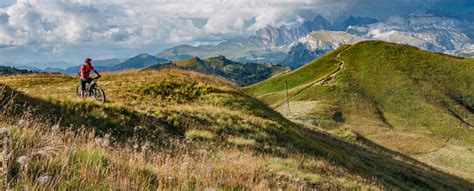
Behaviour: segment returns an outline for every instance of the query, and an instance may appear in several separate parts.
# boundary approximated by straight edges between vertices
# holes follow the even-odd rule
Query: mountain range
[[[296,27],[290,27],[285,25],[279,26],[281,27],[270,26],[257,30],[255,34],[247,38],[242,39],[230,40],[221,43],[217,45],[207,45],[195,46],[183,45],[167,49],[157,54],[157,56],[169,59],[173,59],[188,56],[209,57],[217,55],[224,55],[230,59],[242,62],[249,62],[264,63],[268,62],[279,63],[286,55],[290,47],[291,43],[313,31],[334,27],[331,23],[322,16],[316,16],[313,20],[307,21]]]
[[[115,58],[113,59],[97,60],[93,61],[93,65],[97,71],[117,71],[129,69],[139,69],[147,67],[156,64],[169,62],[166,59],[158,58],[146,53],[143,53],[128,59],[119,59]],[[77,74],[81,65],[75,65],[77,66],[72,66],[65,69],[57,68],[47,68],[39,71],[56,73],[73,74]]]
[[[319,57],[321,52],[327,52],[334,49],[329,47],[337,47],[348,42],[359,42],[365,40],[381,40],[415,46],[427,50],[462,56],[472,56],[474,52],[472,25],[472,20],[461,19],[456,17],[450,17],[431,14],[416,15],[415,14],[404,16],[393,16],[382,22],[363,25],[354,25],[348,26],[343,36],[339,31],[327,31],[327,33],[335,33],[335,35],[321,35],[319,31],[314,32],[298,40],[296,45],[292,47],[287,58],[283,61],[287,65],[296,68],[305,64],[307,60],[302,59],[298,59],[298,55],[310,60]],[[303,50],[301,46],[305,47]]]
[[[233,60],[244,62],[270,62],[277,63],[297,69],[308,61],[316,58],[342,44],[349,42],[358,42],[364,40],[381,40],[410,45],[429,50],[456,55],[467,56],[474,56],[474,46],[472,40],[474,35],[473,28],[473,14],[457,15],[434,11],[429,11],[422,14],[413,14],[401,16],[393,16],[381,21],[371,18],[350,16],[335,22],[331,22],[319,15],[312,20],[304,22],[297,26],[291,26],[283,25],[278,27],[268,26],[259,30],[253,35],[247,38],[226,41],[216,45],[191,46],[187,45],[182,45],[165,50],[157,54],[157,56],[170,59],[194,56],[205,57],[216,55],[223,55]],[[325,31],[322,35],[319,31]]]
[[[359,42],[365,40],[381,40],[415,46],[427,50],[468,57],[474,55],[474,45],[472,41],[474,37],[474,13],[464,14],[458,14],[436,11],[427,11],[426,13],[395,16],[382,20],[366,17],[349,16],[332,22],[320,15],[315,16],[313,20],[308,20],[296,25],[267,26],[256,31],[254,35],[244,38],[227,40],[216,45],[201,45],[197,46],[181,45],[164,50],[154,56],[148,55],[142,55],[146,61],[130,68],[138,68],[152,65],[156,62],[168,62],[165,60],[179,60],[194,57],[207,58],[221,55],[241,63],[273,63],[291,67],[293,69],[297,68],[329,51],[343,44]],[[60,61],[52,63],[37,63],[28,65],[42,66],[43,70],[50,72],[58,72],[72,74],[77,72],[78,66],[70,67],[62,71],[61,66],[72,64]],[[100,70],[110,70],[114,71],[129,68],[124,59],[110,59],[104,61],[103,67],[98,60],[96,64]],[[23,67],[21,69],[37,70],[39,68]],[[125,64],[111,69],[112,65],[122,64]],[[8,65],[18,67],[26,65],[10,64]],[[44,65],[51,67],[44,69]]]

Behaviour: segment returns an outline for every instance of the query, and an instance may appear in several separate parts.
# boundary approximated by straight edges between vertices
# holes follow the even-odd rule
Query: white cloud
[[[176,43],[197,40],[210,39],[217,40],[226,36],[249,34],[259,28],[269,25],[277,25],[297,21],[298,11],[327,5],[328,0],[265,0],[261,1],[247,0],[120,0],[112,1],[100,0],[19,0],[10,6],[0,10],[0,46],[16,46],[38,44],[56,46],[60,46],[85,42],[113,43],[117,42],[127,46],[138,46],[145,43],[174,42]]]
[[[120,54],[130,50],[150,50],[157,51],[156,47],[160,47],[183,43],[205,42],[215,42],[237,36],[253,34],[255,30],[270,25],[293,24],[300,23],[317,13],[325,15],[350,14],[368,15],[387,14],[409,7],[414,10],[425,0],[382,0],[378,1],[366,0],[112,0],[0,0],[0,49],[0,60],[4,58],[17,59],[8,53],[15,52],[14,48],[18,48],[18,55],[48,55],[64,55],[60,59],[79,51],[88,50],[87,47],[99,47],[103,49],[91,51],[93,53],[100,52],[105,54],[112,55],[114,51]],[[25,50],[38,50],[36,54],[20,52]],[[453,2],[446,0],[436,0],[440,2]],[[122,47],[122,53],[117,49]]]
[[[67,3],[63,1],[33,0],[18,0],[16,3],[4,9],[0,13],[1,17],[0,26],[0,41],[3,45],[12,46],[36,44],[64,44],[80,42],[100,36],[105,29],[103,25],[106,20],[105,16],[99,10],[92,6],[83,5],[78,3]]]

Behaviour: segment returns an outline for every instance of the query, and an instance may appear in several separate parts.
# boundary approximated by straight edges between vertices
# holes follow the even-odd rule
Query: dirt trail
[[[336,60],[340,61],[340,63],[337,70],[328,75],[322,79],[317,80],[308,84],[301,89],[299,90],[292,96],[293,98],[298,96],[299,95],[304,91],[309,88],[314,86],[318,86],[326,84],[337,76],[344,68],[346,64],[343,60],[340,59],[340,56],[346,52],[351,46],[350,45],[347,47],[340,53],[336,56]],[[284,101],[274,106],[274,108],[278,108],[285,104],[286,101]]]

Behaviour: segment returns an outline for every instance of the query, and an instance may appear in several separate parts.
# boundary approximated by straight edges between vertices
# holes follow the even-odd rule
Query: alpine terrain
[[[351,46],[344,46],[294,72],[280,75],[244,89],[279,110],[282,103],[282,82],[287,80],[290,89],[292,113],[291,121],[262,102],[242,92],[236,84],[223,78],[175,68],[147,69],[105,74],[98,82],[106,91],[109,102],[102,103],[76,98],[75,91],[77,77],[58,74],[37,74],[0,77],[2,118],[11,133],[12,146],[9,163],[9,183],[16,188],[43,189],[130,189],[134,190],[177,189],[308,189],[312,188],[343,189],[468,189],[474,186],[471,180],[472,135],[469,121],[472,117],[472,102],[464,98],[472,98],[472,88],[444,81],[465,79],[470,83],[469,73],[472,61],[423,51],[410,47],[379,42],[365,42]],[[416,53],[443,63],[417,60],[404,53]],[[376,54],[372,57],[376,62],[353,62],[369,56],[369,51]],[[453,153],[460,157],[455,158],[464,169],[450,162]],[[401,65],[392,54],[413,64]],[[190,66],[191,61],[174,63],[181,67]],[[391,61],[378,63],[377,56]],[[387,52],[381,55],[377,52],[382,46]],[[365,66],[377,62],[376,68]],[[388,71],[379,75],[373,71]]]
[[[310,20],[294,25],[268,26],[259,30],[253,35],[247,38],[230,40],[214,45],[191,46],[183,45],[164,50],[156,56],[171,59],[196,56],[203,57],[209,57],[215,55],[222,55],[241,62],[271,62],[297,68],[316,58],[338,47],[342,44],[353,43],[368,40],[381,40],[403,44],[407,44],[428,50],[461,56],[472,56],[474,48],[472,27],[474,21],[469,14],[450,14],[434,11],[428,11],[424,13],[420,13],[388,17],[387,19],[379,20],[367,17],[361,17],[351,16],[331,22],[319,15]]]
[[[186,1],[166,0],[74,1],[20,0],[0,0],[0,181],[0,190],[202,190],[206,191],[225,190],[445,190],[474,191],[474,0],[257,0],[202,0]]]
[[[474,181],[474,128],[474,60],[420,50],[415,47],[378,41],[366,41],[352,45],[345,45],[287,74],[274,77],[260,83],[247,87],[245,91],[263,101],[293,120],[315,128],[321,128],[350,140],[372,147],[375,143],[393,151],[433,166],[445,172]],[[289,90],[286,94],[285,87]]]

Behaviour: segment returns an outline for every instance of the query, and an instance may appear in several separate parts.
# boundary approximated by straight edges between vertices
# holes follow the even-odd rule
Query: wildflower
[[[205,191],[214,191],[217,189],[210,187],[208,187],[203,190]]]
[[[147,151],[150,147],[150,143],[148,142],[147,142],[141,146],[142,151]]]
[[[28,157],[24,156],[20,156],[17,160],[17,161],[20,165],[22,167],[26,166],[28,162]]]
[[[18,121],[18,126],[21,126],[19,127],[26,125],[27,122],[25,120],[21,119]]]
[[[99,146],[102,145],[102,138],[95,138],[94,142],[96,146],[97,145]]]
[[[56,133],[57,131],[58,133],[60,128],[59,124],[54,125],[52,127],[52,131]]]
[[[107,136],[102,139],[102,144],[101,145],[102,147],[106,147],[110,146],[110,140],[109,136]]]
[[[42,184],[48,184],[51,180],[51,176],[45,175],[46,176],[42,176],[37,179],[38,182]]]
[[[204,149],[200,149],[196,151],[199,155],[203,156],[207,156],[208,155],[208,151]]]
[[[6,128],[0,128],[0,134],[8,133],[8,129]]]

